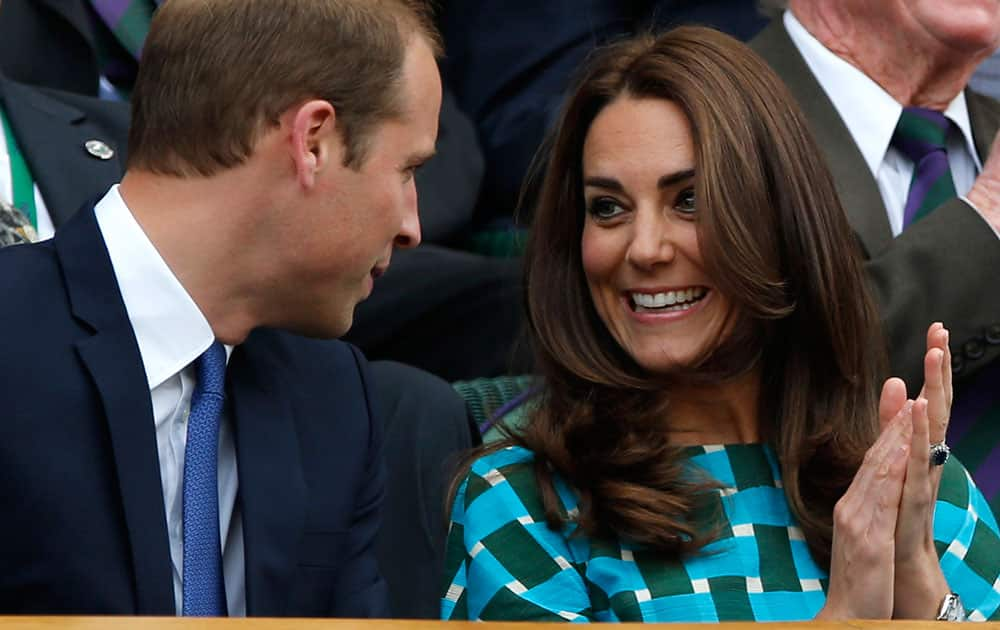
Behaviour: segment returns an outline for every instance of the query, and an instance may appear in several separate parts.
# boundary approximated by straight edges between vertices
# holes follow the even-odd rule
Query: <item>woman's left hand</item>
[[[930,465],[929,445],[944,441],[949,420],[952,400],[951,356],[948,347],[948,332],[941,323],[935,323],[928,329],[924,387],[914,404],[912,441],[897,522],[895,539],[894,618],[934,619],[944,598],[950,589],[940,567],[933,536],[934,513],[942,467]],[[884,386],[880,403],[880,417],[885,424],[906,401],[905,384],[899,379],[889,379]]]

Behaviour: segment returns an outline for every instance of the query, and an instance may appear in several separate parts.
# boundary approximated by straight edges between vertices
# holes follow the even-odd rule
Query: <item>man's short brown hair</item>
[[[277,124],[282,113],[297,103],[313,98],[330,101],[336,111],[338,126],[347,148],[346,164],[357,168],[364,160],[368,133],[380,122],[400,114],[399,87],[406,48],[413,36],[422,36],[439,55],[440,40],[425,4],[420,0],[169,0],[157,11],[145,43],[132,101],[132,123],[129,139],[129,167],[174,176],[209,175],[245,162],[261,133]]]

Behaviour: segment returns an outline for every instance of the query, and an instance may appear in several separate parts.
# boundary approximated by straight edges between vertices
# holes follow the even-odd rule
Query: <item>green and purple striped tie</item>
[[[159,0],[90,0],[95,11],[101,19],[108,27],[122,46],[137,59],[140,59],[142,46],[148,32],[153,13],[159,4]]]
[[[903,110],[891,141],[893,145],[914,163],[914,169],[904,210],[903,229],[923,217],[946,200],[955,197],[956,193],[946,151],[946,139],[950,123],[941,112],[917,107],[908,107]]]
[[[1000,362],[995,361],[957,389],[948,431],[948,440],[957,455],[972,473],[977,483],[995,511],[1000,510],[1000,407]],[[950,123],[942,113],[922,108],[908,107],[903,110],[892,139],[892,145],[914,162],[914,172],[904,210],[904,229],[956,195],[945,145]],[[977,358],[985,351],[983,344],[995,342],[992,338],[972,340],[952,349],[959,366]]]

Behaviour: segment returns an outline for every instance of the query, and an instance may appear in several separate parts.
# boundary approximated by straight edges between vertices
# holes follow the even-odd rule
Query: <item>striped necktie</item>
[[[152,16],[160,0],[90,0],[91,4],[98,15],[104,23],[115,36],[119,43],[136,59],[140,59],[142,46],[149,29]]]
[[[950,123],[942,113],[924,108],[908,107],[903,110],[890,143],[915,164],[904,210],[903,229],[923,217],[946,200],[955,197],[956,193],[946,151],[946,138]]]
[[[1000,362],[994,362],[957,388],[948,431],[948,440],[957,456],[971,472],[995,512],[1000,511]],[[892,139],[892,145],[914,162],[914,170],[904,211],[904,228],[923,217],[956,194],[945,145],[950,123],[941,112],[909,106],[903,110]],[[954,364],[957,375],[966,362],[979,358],[985,351],[984,344],[1000,344],[1000,331],[987,331],[984,339],[974,339],[951,349],[956,357]]]

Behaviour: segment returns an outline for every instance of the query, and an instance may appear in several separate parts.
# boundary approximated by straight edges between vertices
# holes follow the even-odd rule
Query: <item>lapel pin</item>
[[[115,153],[113,149],[104,142],[96,139],[90,139],[85,144],[85,149],[90,155],[101,160],[109,160],[114,157]]]

